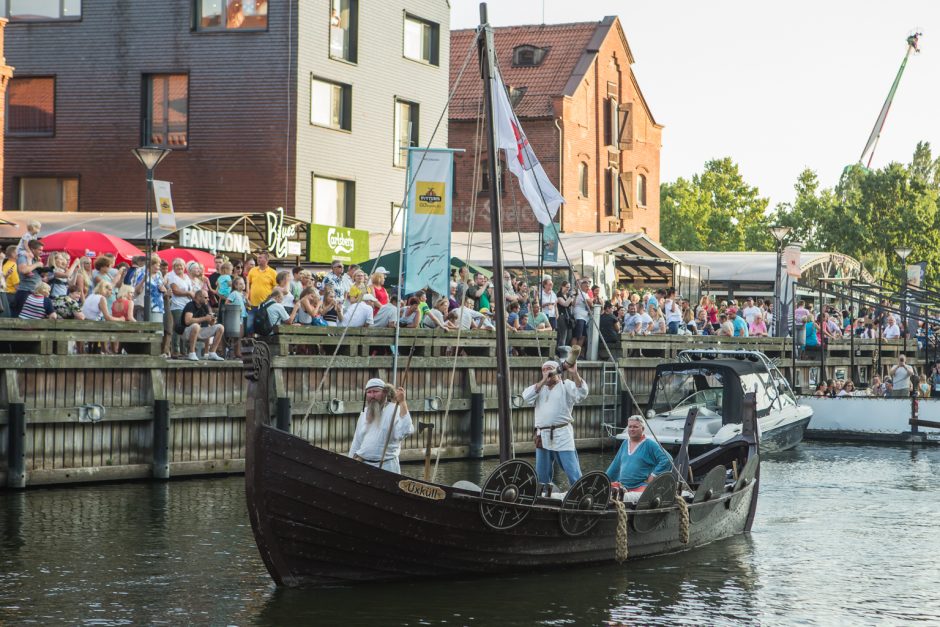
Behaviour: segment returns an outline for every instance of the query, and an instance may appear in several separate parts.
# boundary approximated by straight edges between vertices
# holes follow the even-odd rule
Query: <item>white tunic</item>
[[[399,409],[394,402],[386,404],[382,411],[381,420],[369,424],[366,419],[366,410],[362,411],[359,417],[354,437],[348,454],[349,458],[357,455],[367,462],[377,466],[381,458],[393,413],[397,413]],[[398,458],[402,440],[413,432],[413,425],[409,412],[402,416],[398,416],[386,451],[384,469],[392,470],[398,467]],[[392,466],[388,464],[394,462]]]
[[[561,425],[565,426],[553,430],[545,429],[541,431],[543,448],[556,451],[575,451],[572,409],[574,405],[587,397],[589,390],[586,382],[582,378],[582,384],[579,388],[572,380],[561,381],[552,388],[544,385],[537,393],[535,384],[523,390],[523,401],[529,405],[535,404],[535,427],[539,429]]]

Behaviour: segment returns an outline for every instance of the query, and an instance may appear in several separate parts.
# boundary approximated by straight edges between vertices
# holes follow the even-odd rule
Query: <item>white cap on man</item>
[[[551,367],[554,371],[557,371],[560,367],[559,363],[557,361],[553,360],[548,360],[543,363],[542,368],[543,369],[547,367]]]
[[[367,383],[365,389],[367,391],[371,389],[379,388],[384,389],[386,386],[384,381],[379,378],[371,378]]]
[[[374,274],[382,274],[386,275],[390,274],[388,270],[383,267],[385,266],[381,266],[377,268],[376,268],[374,272]]]

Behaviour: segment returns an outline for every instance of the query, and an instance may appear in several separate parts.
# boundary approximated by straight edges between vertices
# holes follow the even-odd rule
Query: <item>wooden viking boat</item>
[[[675,471],[655,477],[636,504],[625,505],[603,472],[588,472],[563,495],[546,497],[529,462],[512,458],[508,352],[503,298],[495,300],[500,448],[501,463],[480,488],[460,481],[459,487],[420,481],[362,463],[316,446],[273,425],[271,352],[266,344],[254,341],[246,369],[248,384],[245,480],[248,513],[261,558],[278,586],[325,585],[418,578],[464,576],[630,560],[686,550],[751,530],[761,481],[754,393],[748,395],[740,434],[690,462],[687,449],[698,411],[689,410]],[[490,155],[496,151],[492,95],[494,80],[492,34],[482,4],[478,47],[483,71]],[[493,244],[495,293],[503,294],[499,178],[495,170],[497,159],[490,159],[491,236]]]

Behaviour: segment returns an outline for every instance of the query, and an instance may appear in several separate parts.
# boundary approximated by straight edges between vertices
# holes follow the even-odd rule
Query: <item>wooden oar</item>
[[[397,418],[399,403],[397,399],[397,389],[396,391],[396,401],[390,422],[378,468],[380,469],[383,467],[386,454],[394,429]],[[415,350],[415,344],[419,333],[415,332],[409,354],[405,369],[399,382],[399,387],[404,387],[405,381],[410,370],[411,363]],[[400,346],[395,349],[401,350]]]

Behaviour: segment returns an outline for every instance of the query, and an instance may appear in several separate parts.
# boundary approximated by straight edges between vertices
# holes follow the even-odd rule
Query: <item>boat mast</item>
[[[498,426],[500,462],[504,462],[514,457],[512,446],[512,423],[509,381],[508,346],[506,323],[501,235],[500,179],[498,175],[499,160],[495,125],[493,120],[494,106],[494,89],[504,89],[503,85],[494,85],[493,74],[495,55],[492,29],[488,23],[486,2],[480,4],[481,29],[477,41],[479,58],[484,84],[485,118],[487,133],[491,236],[493,256],[493,272],[494,294],[492,305],[494,310],[494,320],[496,331],[497,385],[498,409]]]

